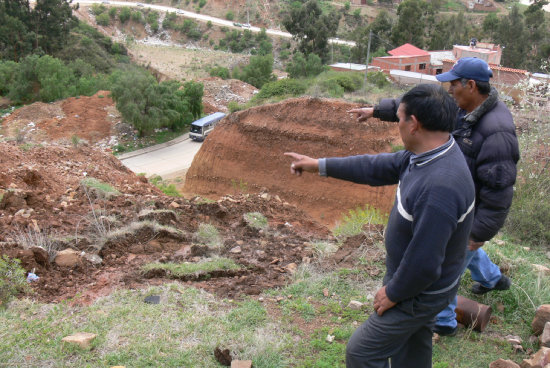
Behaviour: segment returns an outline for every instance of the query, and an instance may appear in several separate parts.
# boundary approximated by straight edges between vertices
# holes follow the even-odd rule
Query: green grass
[[[157,175],[154,175],[148,179],[150,183],[154,185],[158,188],[165,194],[169,196],[176,197],[181,197],[181,195],[177,190],[175,184],[169,184],[164,181],[161,176]]]
[[[81,185],[89,189],[93,189],[103,194],[107,197],[114,195],[118,195],[121,193],[109,184],[101,181],[98,179],[92,177],[88,177],[81,180]]]
[[[263,307],[258,302],[246,300],[238,303],[218,300],[211,295],[193,288],[186,288],[179,284],[170,284],[145,290],[120,290],[88,307],[71,307],[68,303],[54,304],[42,304],[23,299],[11,304],[8,310],[0,312],[0,334],[2,341],[0,352],[0,361],[8,367],[35,366],[107,367],[117,365],[132,367],[220,367],[212,353],[217,346],[230,349],[238,359],[253,359],[255,367],[277,368],[286,366],[284,352],[291,342],[289,337],[267,315]],[[75,348],[61,342],[62,338],[76,332],[90,332],[98,335],[89,351]],[[155,305],[144,303],[144,298],[151,294],[160,295],[162,303]]]
[[[348,213],[343,215],[341,223],[333,229],[333,235],[339,238],[344,238],[360,234],[365,224],[387,224],[387,215],[382,214],[376,209],[367,205],[363,208],[359,207],[354,210],[349,210]]]
[[[196,274],[207,274],[214,271],[233,270],[239,270],[241,267],[232,260],[225,258],[212,258],[196,263],[152,263],[144,265],[142,269],[144,272],[157,269],[168,271],[169,275],[173,277],[178,277]]]
[[[200,223],[197,231],[195,234],[196,239],[200,244],[204,244],[216,248],[220,248],[222,245],[222,240],[218,230],[213,224]]]
[[[256,229],[262,230],[263,229],[267,229],[268,225],[268,222],[266,217],[262,214],[258,212],[251,212],[249,213],[244,213],[243,217],[249,227]]]

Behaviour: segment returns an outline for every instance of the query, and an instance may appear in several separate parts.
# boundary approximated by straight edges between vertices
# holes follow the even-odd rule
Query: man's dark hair
[[[441,86],[433,84],[420,84],[409,91],[402,97],[401,101],[404,105],[404,112],[407,117],[414,115],[425,130],[434,131],[443,131],[450,132],[453,130],[457,111],[458,108],[454,100],[445,89]]]
[[[489,94],[491,90],[491,86],[489,82],[481,81],[474,80],[475,83],[478,90],[481,95],[487,95]],[[465,86],[469,80],[470,79],[465,78],[461,78],[460,81],[463,87],[464,86]]]

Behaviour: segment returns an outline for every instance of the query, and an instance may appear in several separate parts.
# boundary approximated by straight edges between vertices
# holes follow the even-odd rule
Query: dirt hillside
[[[292,151],[316,157],[342,156],[391,151],[391,144],[401,144],[396,124],[383,122],[373,119],[363,124],[358,124],[353,116],[345,111],[358,105],[332,100],[309,98],[301,98],[253,108],[230,115],[221,122],[203,144],[186,176],[184,191],[216,198],[227,193],[245,192],[256,193],[265,192],[278,195],[283,199],[298,206],[318,220],[331,226],[346,210],[369,204],[387,213],[393,201],[394,187],[370,187],[306,174],[302,177],[291,176],[289,172],[290,160],[282,153]]]

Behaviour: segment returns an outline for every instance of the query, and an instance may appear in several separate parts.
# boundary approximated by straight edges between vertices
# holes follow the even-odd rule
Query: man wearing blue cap
[[[453,96],[459,107],[456,118],[455,127],[452,134],[464,155],[474,181],[476,190],[476,200],[474,222],[470,235],[465,266],[470,269],[472,278],[475,282],[471,289],[474,294],[484,294],[493,290],[508,290],[512,281],[501,273],[499,267],[494,264],[480,247],[494,236],[503,225],[512,203],[513,189],[517,172],[516,165],[519,158],[519,148],[512,116],[505,104],[498,99],[498,92],[490,86],[489,80],[492,76],[492,71],[486,62],[478,58],[466,57],[458,60],[451,70],[435,77],[441,82],[450,82],[449,93]],[[360,122],[372,117],[387,121],[397,121],[396,115],[399,99],[384,99],[374,108],[352,109],[350,113],[356,113]],[[434,332],[449,336],[456,334],[457,326],[455,310],[456,300],[437,316]]]

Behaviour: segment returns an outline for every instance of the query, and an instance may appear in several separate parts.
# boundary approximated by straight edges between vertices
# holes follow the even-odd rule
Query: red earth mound
[[[312,98],[299,98],[253,108],[232,114],[225,118],[203,144],[186,176],[184,191],[216,198],[227,193],[242,192],[258,193],[262,191],[277,194],[285,200],[297,206],[322,223],[332,226],[346,210],[369,204],[385,213],[389,212],[393,199],[395,187],[372,187],[306,174],[301,177],[292,176],[289,171],[290,159],[284,156],[284,152],[296,152],[314,157],[342,156],[391,152],[393,145],[401,145],[397,125],[372,119],[365,123],[359,123],[346,111],[358,105],[342,101]]]

